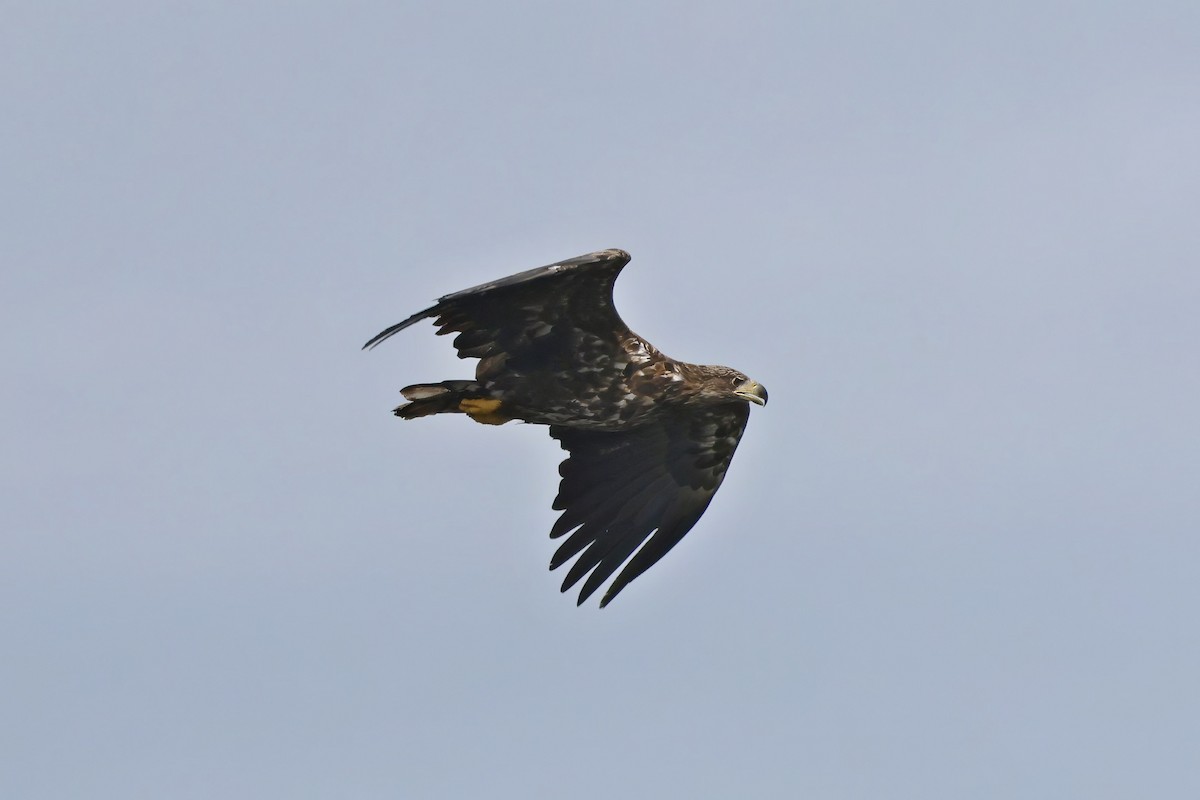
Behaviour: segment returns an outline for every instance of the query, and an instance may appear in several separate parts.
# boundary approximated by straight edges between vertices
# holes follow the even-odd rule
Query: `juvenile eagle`
[[[578,555],[561,585],[564,593],[587,575],[579,594],[580,605],[628,560],[599,603],[603,608],[630,582],[663,557],[697,522],[719,487],[747,423],[750,403],[766,406],[766,388],[730,367],[693,365],[671,359],[626,326],[613,306],[613,286],[630,255],[612,248],[562,261],[444,296],[436,304],[382,331],[363,346],[369,349],[420,320],[432,317],[440,335],[453,332],[459,358],[479,358],[474,379],[410,385],[400,391],[409,402],[395,409],[395,415],[409,420],[431,414],[460,412],[485,425],[515,420],[544,425],[570,456],[560,464],[561,483],[552,507],[563,512],[550,531],[552,539],[568,535],[549,562],[552,570]]]

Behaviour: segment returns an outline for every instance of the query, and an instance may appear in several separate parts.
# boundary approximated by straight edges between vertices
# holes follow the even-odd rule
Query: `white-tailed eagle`
[[[551,538],[566,537],[549,563],[553,570],[578,555],[561,584],[564,592],[586,577],[578,598],[580,605],[623,565],[600,602],[602,608],[630,582],[663,557],[698,522],[721,483],[747,423],[750,403],[767,405],[766,388],[732,368],[689,364],[671,359],[628,328],[613,306],[613,285],[631,256],[619,249],[610,249],[577,257],[444,296],[436,304],[382,331],[363,346],[368,349],[422,319],[432,318],[440,335],[452,333],[459,358],[479,358],[474,379],[410,385],[400,391],[408,401],[393,412],[406,420],[438,413],[464,413],[479,423],[500,424],[513,419],[544,426],[570,455],[560,466],[561,483],[552,508],[563,512],[550,531]]]

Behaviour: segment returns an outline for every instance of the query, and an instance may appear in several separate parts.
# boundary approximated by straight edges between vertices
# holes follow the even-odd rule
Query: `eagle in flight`
[[[407,402],[393,412],[406,420],[441,413],[464,413],[478,423],[499,424],[512,420],[549,426],[549,433],[569,454],[559,467],[561,481],[553,508],[562,512],[549,533],[552,538],[566,537],[549,563],[553,570],[577,556],[562,584],[563,593],[583,579],[578,605],[616,573],[599,606],[604,607],[628,584],[664,556],[694,526],[719,488],[747,423],[750,403],[766,406],[766,388],[736,370],[722,366],[695,365],[671,359],[626,326],[613,305],[613,286],[631,256],[619,249],[609,249],[558,262],[444,296],[436,304],[380,332],[363,346],[367,350],[422,319],[433,318],[438,335],[452,333],[459,358],[478,358],[474,379],[415,384],[400,390]]]

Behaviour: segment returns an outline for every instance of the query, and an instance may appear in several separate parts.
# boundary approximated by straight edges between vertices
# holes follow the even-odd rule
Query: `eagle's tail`
[[[449,380],[438,383],[413,385],[402,388],[401,393],[409,402],[396,408],[393,414],[407,420],[439,413],[466,413],[479,422],[487,424],[501,424],[510,419],[498,413],[500,402],[489,398],[487,392],[477,382],[465,380]]]

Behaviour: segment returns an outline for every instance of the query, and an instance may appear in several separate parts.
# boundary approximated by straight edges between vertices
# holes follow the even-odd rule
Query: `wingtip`
[[[381,343],[398,331],[400,328],[396,326],[392,326],[369,340],[362,346],[361,351],[367,351],[372,350]]]
[[[576,607],[581,607],[587,598],[586,594],[581,593],[576,600]],[[560,588],[560,593],[564,594],[572,588],[571,586],[563,584]],[[550,569],[554,569],[553,565]]]
[[[626,251],[620,248],[611,248],[600,251],[595,255],[610,259],[618,259],[627,262],[631,260],[630,254]]]
[[[369,350],[386,340],[397,333],[409,327],[420,320],[433,316],[438,306],[433,306],[411,316],[403,321],[390,326],[374,336],[363,345],[362,350]]]
[[[576,608],[581,606],[595,593],[595,587],[589,587],[585,585],[579,594],[576,600]],[[599,604],[599,608],[604,608],[613,600],[620,590],[618,589],[616,592],[610,591],[604,595]],[[560,589],[560,593],[565,593],[571,589],[577,581],[568,583],[566,579]],[[552,570],[561,564],[556,565],[552,563],[550,569]]]

